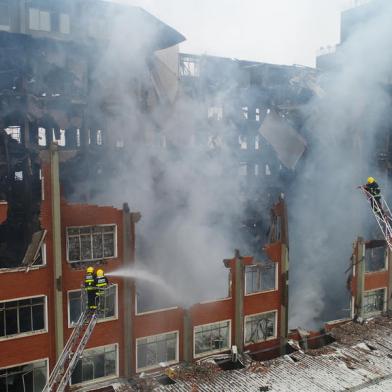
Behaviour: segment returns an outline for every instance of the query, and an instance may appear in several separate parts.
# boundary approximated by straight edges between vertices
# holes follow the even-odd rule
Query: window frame
[[[28,336],[38,335],[41,334],[48,333],[48,302],[47,295],[42,294],[40,295],[30,296],[24,297],[20,297],[12,299],[1,300],[0,303],[4,303],[16,301],[20,301],[28,299],[40,298],[44,298],[44,315],[43,319],[44,323],[44,328],[39,330],[23,332],[11,335],[0,336],[0,342],[15,339],[22,338]],[[18,329],[19,327],[19,321],[18,323]]]
[[[243,337],[244,346],[249,346],[255,344],[266,342],[268,341],[277,339],[278,319],[278,312],[277,308],[272,310],[266,311],[264,312],[246,315],[244,317],[243,325],[244,327],[243,332],[244,330]],[[249,318],[253,318],[258,316],[262,316],[269,313],[273,313],[275,314],[274,323],[274,332],[273,336],[266,338],[268,339],[263,339],[252,342],[246,342],[246,323]]]
[[[26,362],[18,363],[8,366],[0,367],[0,370],[5,370],[10,369],[16,367],[28,365],[44,361],[46,364],[46,382],[48,382],[50,374],[49,373],[49,357],[44,357],[46,358],[43,358],[31,361]]]
[[[51,11],[47,9],[43,9],[32,6],[30,6],[28,10],[28,29],[31,31],[48,33],[52,32],[52,23],[53,23],[52,19],[52,15]],[[42,23],[41,21],[42,13],[46,13],[48,14],[49,28],[48,30],[42,28]],[[32,17],[31,12],[35,12],[34,11],[38,12],[38,24],[37,28],[32,27],[31,19]]]
[[[271,292],[278,291],[278,263],[274,262],[270,262],[275,264],[275,268],[274,277],[275,277],[274,282],[274,288],[272,289],[259,291],[248,293],[247,292],[247,284],[246,273],[246,269],[245,267],[244,274],[244,296],[248,297],[249,296],[259,295],[265,293]],[[255,263],[254,265],[246,266],[249,267],[258,267]]]
[[[115,358],[115,368],[116,366],[115,374],[113,375],[96,378],[86,381],[74,384],[72,384],[72,377],[69,379],[68,386],[73,387],[81,386],[85,386],[97,383],[98,382],[103,382],[109,380],[115,379],[119,377],[119,343],[111,343],[113,344],[109,344],[101,346],[91,347],[87,349],[84,350],[84,353],[88,353],[90,351],[99,349],[103,349],[111,347],[115,347],[116,353]],[[79,360],[83,360],[83,357],[79,359]]]
[[[388,291],[387,287],[378,287],[378,288],[367,290],[363,292],[362,307],[363,316],[366,318],[381,314],[387,310],[387,301]],[[383,306],[382,310],[380,310],[369,312],[365,312],[364,307],[365,298],[365,294],[367,294],[378,291],[380,290],[384,290]]]
[[[119,284],[115,283],[107,287],[114,287],[115,285],[115,312],[114,316],[100,318],[96,318],[98,323],[107,322],[120,319],[119,318],[118,305],[118,285]],[[79,292],[81,293],[81,287],[80,289],[76,289],[68,290],[67,293],[67,324],[68,328],[75,328],[76,324],[71,323],[70,316],[71,316],[70,307],[70,293]]]
[[[168,335],[172,334],[176,334],[176,356],[175,360],[165,362],[165,364],[171,365],[179,363],[179,334],[180,336],[179,330],[173,330],[175,331],[170,331],[162,333],[151,335],[139,337],[135,339],[135,353],[136,373],[155,369],[160,368],[159,364],[143,367],[139,368],[138,357],[138,341],[143,340],[141,339],[151,338]]]
[[[86,225],[78,226],[65,226],[66,246],[66,259],[69,264],[89,262],[103,260],[114,259],[118,257],[118,240],[117,236],[118,232],[117,223],[111,223],[109,224]],[[103,257],[71,261],[69,257],[69,240],[68,229],[94,228],[95,227],[106,227],[110,226],[114,227],[114,252],[113,256],[107,257]],[[93,243],[92,245],[93,236],[91,233],[91,251],[93,248]],[[78,235],[80,239],[80,232]],[[70,236],[76,236],[75,234]],[[80,248],[81,251],[81,245]]]
[[[215,322],[203,324],[195,325],[193,328],[193,358],[199,358],[207,356],[214,354],[216,354],[230,350],[232,343],[232,321],[231,319],[227,319],[225,320],[220,320]],[[224,322],[228,322],[228,347],[224,347],[220,349],[217,349],[203,352],[203,353],[196,354],[196,328],[201,327],[207,327],[207,326],[219,324]]]

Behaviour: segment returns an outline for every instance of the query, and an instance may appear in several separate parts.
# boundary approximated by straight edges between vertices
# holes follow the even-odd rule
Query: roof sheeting
[[[288,123],[285,119],[279,116],[275,111],[271,110],[266,116],[259,129],[259,133],[268,141],[276,152],[279,159],[284,166],[289,169],[294,169],[297,163],[302,156],[306,148],[306,142],[302,136],[292,127]]]

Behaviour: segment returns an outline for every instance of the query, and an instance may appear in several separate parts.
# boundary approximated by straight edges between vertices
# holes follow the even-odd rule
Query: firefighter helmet
[[[372,177],[368,177],[367,181],[369,185],[370,184],[371,184],[375,182],[375,179]]]
[[[104,275],[104,271],[102,269],[98,269],[96,273],[97,277],[103,277]]]
[[[94,272],[94,268],[91,266],[89,266],[86,271],[88,272],[86,273],[93,273]]]

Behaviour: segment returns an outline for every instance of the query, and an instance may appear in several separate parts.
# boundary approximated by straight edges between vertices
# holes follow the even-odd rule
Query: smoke
[[[348,293],[345,289],[346,272],[352,251],[352,243],[358,235],[367,235],[373,223],[371,213],[356,186],[364,182],[369,175],[376,177],[385,193],[387,189],[386,176],[377,169],[377,151],[385,149],[385,140],[381,139],[382,131],[391,127],[390,118],[391,99],[385,84],[391,81],[392,59],[392,2],[375,0],[369,13],[337,51],[335,69],[321,76],[321,84],[325,91],[325,96],[313,100],[306,108],[309,149],[307,157],[298,171],[298,178],[290,196],[290,251],[291,263],[290,322],[292,326],[316,327],[323,321],[348,315]]]
[[[110,16],[112,26],[104,55],[96,60],[93,82],[92,98],[95,106],[103,109],[94,115],[106,123],[107,139],[111,152],[109,157],[99,157],[101,169],[108,173],[103,182],[94,185],[101,190],[90,202],[120,206],[127,201],[132,210],[142,212],[142,219],[137,225],[137,264],[158,276],[177,293],[177,301],[153,282],[138,281],[139,302],[145,310],[150,310],[152,306],[168,306],[179,303],[178,298],[188,305],[194,302],[226,297],[228,293],[228,271],[223,264],[223,259],[231,257],[238,242],[236,230],[243,207],[240,176],[233,155],[233,148],[222,140],[232,140],[231,134],[234,128],[229,124],[210,126],[206,120],[207,115],[195,101],[187,97],[179,91],[177,69],[164,62],[164,52],[160,58],[156,54],[150,55],[153,48],[157,48],[165,32],[150,30],[154,24],[143,22],[150,17],[142,12],[131,22],[121,6],[120,13],[113,12]],[[236,75],[231,74],[216,104],[222,103],[235,86]],[[159,86],[164,83],[179,96],[173,101]]]

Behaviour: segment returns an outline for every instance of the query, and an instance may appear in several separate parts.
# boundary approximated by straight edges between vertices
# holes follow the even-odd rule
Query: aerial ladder
[[[383,235],[388,245],[390,250],[392,251],[392,215],[389,207],[387,203],[381,194],[379,203],[374,196],[364,187],[366,186],[360,186],[359,188],[367,199],[371,207],[372,212]]]
[[[76,324],[72,333],[59,357],[55,366],[51,373],[48,381],[43,390],[43,392],[63,392],[68,384],[73,372],[82,356],[85,347],[92,333],[97,322],[97,317],[105,308],[106,297],[110,286],[104,290],[104,294],[101,296],[101,300],[97,304],[97,309],[92,311],[85,306],[86,302],[86,294],[84,289],[82,289],[82,306],[83,310]]]

